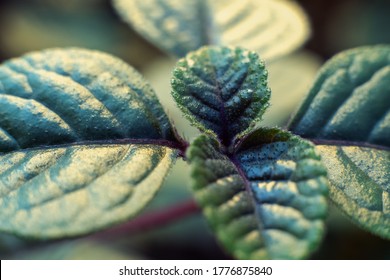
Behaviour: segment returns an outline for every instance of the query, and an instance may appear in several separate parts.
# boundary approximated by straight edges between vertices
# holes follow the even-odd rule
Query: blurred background
[[[0,63],[7,59],[19,56],[27,52],[46,48],[74,46],[100,50],[120,57],[141,72],[151,83],[170,117],[175,122],[180,134],[190,141],[198,132],[191,128],[174,105],[170,93],[170,82],[171,72],[175,64],[175,59],[165,54],[141,37],[126,24],[120,20],[108,0],[0,0]],[[263,125],[283,127],[291,114],[303,99],[315,77],[317,70],[330,57],[343,50],[357,46],[384,43],[390,43],[390,0],[319,0],[315,1],[302,0],[298,1],[309,16],[312,27],[312,36],[300,51],[268,63],[270,84],[272,91],[272,106],[265,116]],[[174,223],[142,232],[103,234],[70,240],[43,242],[24,240],[8,235],[0,234],[0,259],[219,259],[231,258],[221,250],[200,213],[194,213]],[[359,229],[348,221],[339,211],[331,206],[330,212],[327,222],[327,233],[324,240],[318,251],[311,257],[314,259],[390,259],[390,243]],[[176,204],[191,199],[189,173],[186,163],[179,161],[155,199],[142,213],[150,213]]]

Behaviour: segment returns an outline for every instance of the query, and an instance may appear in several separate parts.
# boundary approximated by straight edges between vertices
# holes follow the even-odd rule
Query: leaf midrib
[[[245,191],[249,194],[250,198],[250,201],[253,207],[255,219],[257,220],[257,226],[259,231],[261,232],[265,229],[262,222],[260,218],[262,216],[260,212],[259,207],[256,207],[256,200],[253,192],[250,185],[250,182],[245,174],[244,170],[242,169],[240,164],[237,158],[236,159],[236,154],[233,155],[228,157],[232,163],[233,163],[236,168],[239,175],[242,179],[244,183]]]
[[[103,140],[88,140],[69,143],[49,145],[41,145],[33,147],[24,148],[16,149],[11,151],[3,152],[0,151],[0,156],[16,152],[21,152],[39,150],[46,150],[60,148],[64,148],[78,146],[92,146],[115,145],[129,145],[133,144],[138,145],[153,145],[166,147],[175,149],[183,152],[185,148],[184,145],[186,143],[181,143],[168,140],[160,139],[146,139],[126,138],[121,139]]]
[[[219,77],[215,63],[212,63],[212,67],[214,75],[215,87],[216,98],[220,104],[219,109],[221,125],[221,135],[220,137],[221,143],[227,147],[230,145],[229,132],[229,125],[228,120],[226,116],[226,113],[225,102],[222,96],[222,91],[221,86],[219,82]],[[209,54],[209,60],[213,62],[213,56],[212,56],[209,51],[208,56]]]

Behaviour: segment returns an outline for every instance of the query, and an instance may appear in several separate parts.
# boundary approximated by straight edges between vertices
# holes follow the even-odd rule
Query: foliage
[[[300,46],[307,39],[309,32],[309,26],[305,14],[298,5],[291,1],[281,0],[277,1],[259,0],[189,0],[185,1],[175,0],[149,0],[141,1],[113,0],[114,6],[121,17],[140,33],[152,42],[167,52],[180,57],[205,45],[226,45],[239,46],[261,52],[263,59],[275,59],[292,51]]]
[[[255,52],[249,52],[240,48],[232,49],[226,47],[218,48],[212,48],[208,47],[189,54],[178,62],[173,74],[172,85],[172,94],[178,105],[193,124],[203,132],[216,136],[223,143],[229,145],[235,138],[245,134],[252,128],[261,117],[265,110],[269,106],[270,90],[267,86],[267,71],[264,64]]]
[[[70,236],[88,233],[131,218],[150,201],[161,184],[178,153],[170,147],[159,145],[160,141],[170,143],[174,136],[167,117],[158,102],[151,88],[136,71],[115,57],[97,52],[78,49],[56,50],[32,53],[19,59],[9,60],[0,67],[0,128],[0,180],[1,208],[0,227],[4,231],[37,238],[48,238]]]
[[[328,169],[331,186],[330,192],[331,198],[352,220],[367,229],[386,238],[390,238],[390,199],[390,166],[389,162],[390,134],[390,120],[389,101],[390,89],[388,85],[390,77],[390,49],[387,45],[386,46],[364,47],[344,52],[331,60],[323,67],[305,102],[299,110],[289,126],[292,131],[319,144],[318,148]]]
[[[290,134],[276,129],[261,129],[255,131],[244,140],[233,155],[224,155],[218,142],[205,136],[201,136],[193,142],[188,152],[192,167],[192,176],[195,182],[193,187],[196,197],[203,209],[204,213],[224,246],[238,258],[249,259],[288,259],[302,258],[306,256],[316,248],[323,235],[327,204],[325,196],[327,192],[326,170],[320,162],[320,157],[315,151],[313,145],[308,142]]]
[[[165,51],[181,58],[176,64],[171,82],[173,97],[185,116],[202,134],[189,144],[180,137],[159,102],[152,88],[138,72],[121,60],[101,52],[77,48],[52,49],[35,52],[7,61],[0,65],[0,231],[34,239],[56,239],[90,234],[134,218],[153,198],[177,159],[184,158],[190,166],[195,199],[223,247],[238,259],[297,259],[309,257],[318,247],[324,235],[328,196],[346,215],[363,228],[386,239],[390,239],[390,87],[390,46],[384,45],[359,48],[338,54],[322,67],[307,97],[289,124],[288,129],[260,127],[259,122],[269,106],[271,91],[268,86],[268,72],[262,59],[275,59],[299,47],[308,35],[308,25],[303,13],[297,5],[287,1],[230,1],[228,6],[223,0],[162,1],[158,0],[132,1],[115,0],[114,4],[121,16],[138,31]],[[244,25],[250,27],[239,33]]]

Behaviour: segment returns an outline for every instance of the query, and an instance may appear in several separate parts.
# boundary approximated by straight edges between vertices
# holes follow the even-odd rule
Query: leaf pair
[[[290,124],[290,130],[318,144],[317,153],[309,142],[277,129],[253,129],[255,120],[259,119],[267,106],[269,96],[263,70],[259,62],[252,63],[250,68],[245,62],[251,60],[252,53],[246,53],[247,59],[241,57],[234,60],[237,51],[224,48],[212,48],[202,49],[179,61],[172,84],[174,97],[192,122],[212,137],[202,136],[191,145],[188,153],[192,166],[196,196],[222,243],[235,255],[242,258],[302,258],[314,250],[322,236],[326,209],[325,197],[327,190],[326,168],[330,181],[330,198],[354,221],[366,229],[385,238],[390,238],[389,194],[390,170],[389,138],[390,128],[390,89],[388,85],[390,78],[390,49],[387,45],[355,49],[341,54],[324,66],[307,98]],[[228,102],[236,98],[236,115],[224,113],[232,111]],[[253,89],[253,93],[246,96],[247,89]],[[240,121],[239,130],[233,125]],[[231,128],[224,134],[224,126]],[[234,62],[241,65],[233,68]],[[189,79],[182,72],[189,73]],[[321,164],[320,153],[323,159]]]
[[[237,48],[215,47],[203,48],[179,61],[172,82],[174,97],[188,118],[205,133],[193,142],[187,152],[192,167],[195,195],[220,240],[238,258],[302,258],[308,256],[318,245],[323,235],[327,188],[326,169],[331,183],[330,198],[359,224],[377,234],[389,239],[389,98],[390,92],[386,82],[389,77],[389,46],[378,46],[353,50],[337,57],[325,65],[308,97],[291,123],[290,128],[293,132],[313,140],[318,149],[308,141],[276,128],[254,128],[267,107],[270,93],[266,82],[267,73],[257,54]],[[0,230],[20,235],[41,238],[72,236],[99,230],[132,217],[150,201],[183,147],[149,85],[129,66],[117,59],[99,52],[74,49],[36,52],[0,65]]]
[[[178,62],[172,81],[173,95],[179,106],[194,125],[210,136],[202,135],[192,143],[187,154],[192,167],[195,195],[217,235],[225,247],[238,258],[251,259],[305,258],[319,243],[323,232],[326,209],[326,198],[327,188],[326,171],[311,143],[278,129],[253,129],[268,106],[271,91],[267,86],[267,71],[256,53],[237,48],[217,47],[207,47],[190,54]]]

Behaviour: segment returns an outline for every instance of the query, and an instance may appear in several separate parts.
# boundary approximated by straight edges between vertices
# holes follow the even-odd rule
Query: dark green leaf
[[[299,47],[308,37],[309,29],[305,14],[298,5],[290,1],[246,0],[189,0],[185,1],[177,0],[147,0],[141,1],[113,0],[114,6],[123,19],[142,35],[164,50],[177,56],[183,57],[189,52],[195,50],[204,45],[229,45],[238,46],[258,51],[264,59],[274,58],[292,51]]]
[[[125,220],[133,216],[148,203],[160,186],[176,156],[175,145],[171,126],[152,89],[135,70],[118,59],[99,52],[76,49],[55,49],[30,54],[21,58],[8,61],[0,66],[0,210],[0,230],[26,236],[45,238],[69,236],[91,232]]]
[[[390,74],[390,46],[377,46],[360,48],[344,52],[330,60],[321,70],[314,85],[310,91],[308,96],[291,123],[290,128],[296,133],[307,138],[354,141],[358,141],[381,145],[390,146],[390,88],[389,84]]]
[[[191,162],[194,183],[193,187],[197,200],[203,208],[204,213],[224,246],[238,258],[247,259],[294,259],[305,258],[318,246],[324,231],[324,219],[327,207],[326,202],[327,185],[326,172],[320,161],[320,156],[314,151],[314,146],[307,141],[277,129],[261,129],[255,131],[242,142],[235,156],[230,158],[221,153],[217,141],[204,135],[197,138],[189,148],[188,155]]]
[[[229,145],[234,138],[241,136],[249,131],[261,117],[267,107],[270,96],[270,90],[267,86],[267,72],[263,63],[255,52],[246,51],[240,48],[216,47],[205,47],[189,54],[178,62],[173,74],[172,85],[172,95],[187,118],[202,131],[216,135],[224,144]]]
[[[331,183],[330,197],[345,213],[361,226],[383,237],[390,238],[390,190],[389,186],[390,178],[390,85],[390,46],[381,45],[379,46],[358,48],[344,52],[330,60],[322,69],[315,83],[308,96],[291,123],[290,127],[292,131],[304,137],[312,139],[319,146],[329,172]]]
[[[8,151],[3,142],[9,149],[24,148],[30,148],[35,146],[68,143],[77,141],[133,138],[162,139],[172,139],[172,131],[168,120],[152,89],[134,69],[120,60],[109,55],[94,51],[78,49],[55,49],[30,54],[24,57],[8,61],[0,66],[0,133],[2,141],[0,145],[0,152]]]

